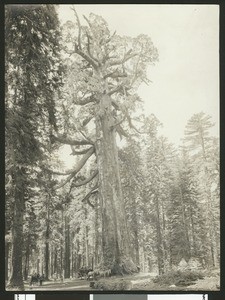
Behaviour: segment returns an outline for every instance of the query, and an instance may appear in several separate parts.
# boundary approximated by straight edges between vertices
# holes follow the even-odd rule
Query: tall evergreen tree
[[[218,174],[218,169],[215,165],[219,166],[214,161],[215,157],[213,153],[217,149],[217,158],[219,157],[218,148],[212,144],[216,141],[210,137],[210,128],[214,125],[211,121],[211,117],[202,112],[193,115],[191,119],[188,121],[185,132],[185,141],[191,150],[191,154],[196,164],[195,171],[197,174],[198,187],[200,194],[200,200],[202,204],[202,214],[204,222],[204,230],[203,234],[204,240],[203,246],[204,250],[204,260],[206,265],[210,266],[215,266],[218,262],[219,253],[218,244],[218,239],[215,240],[215,224],[214,220],[218,217],[218,207],[219,197],[213,197],[213,192],[215,185],[218,186],[218,182],[214,182],[212,174]]]
[[[32,173],[33,166],[36,165],[43,155],[44,139],[42,135],[44,122],[54,123],[53,97],[55,87],[56,89],[59,83],[54,81],[55,76],[60,77],[58,47],[57,35],[59,34],[58,27],[58,21],[54,6],[38,5],[6,5],[5,29],[6,95],[6,152],[8,152],[13,165],[7,174],[12,177],[13,199],[12,248],[12,273],[9,284],[10,288],[16,288],[23,289],[22,262],[23,236],[23,220],[25,208],[26,195],[29,194],[29,179]],[[44,114],[48,115],[47,119]]]

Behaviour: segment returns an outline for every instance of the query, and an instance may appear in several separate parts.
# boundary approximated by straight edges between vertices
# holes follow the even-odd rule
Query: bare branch
[[[109,96],[113,94],[122,90],[123,90],[122,86],[120,85],[118,86],[117,86],[111,90],[107,93]]]
[[[129,136],[121,126],[122,125],[117,125],[116,128],[116,130],[122,140],[122,136],[127,137],[128,139]]]
[[[112,104],[114,108],[118,111],[121,111],[119,105],[113,100],[112,99]]]
[[[98,172],[98,170],[96,170],[90,177],[82,181],[77,183],[75,181],[75,177],[72,183],[72,188],[75,187],[79,187],[85,185],[91,181],[97,176]]]
[[[90,22],[86,16],[84,14],[83,17],[85,19],[89,26],[92,32],[92,26]]]
[[[95,144],[88,140],[75,140],[68,137],[62,136],[64,135],[57,134],[57,136],[56,136],[52,134],[51,137],[52,138],[56,141],[57,141],[63,144],[66,144],[74,146],[83,145],[93,145]]]
[[[110,73],[105,75],[104,78],[105,79],[109,77],[114,78],[127,77],[127,74],[125,73],[120,73],[117,68],[116,70]]]
[[[88,42],[87,45],[87,50],[90,57],[97,63],[99,63],[98,59],[94,57],[92,53],[91,52],[90,46],[91,42],[91,38],[87,31],[86,30],[87,42]]]
[[[147,132],[142,132],[136,128],[136,127],[132,122],[130,117],[127,113],[126,116],[128,121],[128,125],[129,123],[130,128],[134,129],[137,133],[141,134],[145,134]]]
[[[88,141],[90,141],[91,144],[94,145],[94,142],[88,137],[86,135],[82,130],[79,130],[79,131],[84,138]]]
[[[75,44],[75,50],[74,52],[81,56],[83,58],[88,62],[95,68],[93,69],[97,69],[98,67],[97,63],[89,56],[83,52],[83,51],[79,49],[76,43]]]
[[[71,147],[72,153],[69,155],[82,155],[87,153],[92,147],[79,151],[75,150],[72,145]]]
[[[117,92],[124,91],[124,90],[127,91],[131,89],[131,87],[125,87],[121,85],[119,85],[117,86],[111,90],[106,94],[111,95]]]
[[[114,32],[105,42],[105,44],[109,43],[114,36],[115,36],[116,32],[115,30]]]
[[[123,56],[125,57],[121,60],[117,60],[113,62],[109,63],[110,68],[112,66],[119,65],[123,64],[130,59],[138,55],[139,54],[135,53],[131,54],[131,50],[130,50]]]
[[[61,183],[57,186],[56,185],[55,189],[58,189],[62,187],[72,179],[83,167],[90,157],[91,157],[94,152],[94,148],[92,147],[82,158],[77,164],[70,176],[66,179],[67,180]]]
[[[80,39],[81,35],[81,26],[79,18],[77,13],[74,7],[72,9],[74,12],[77,20],[78,28],[78,45],[81,50],[81,37]]]
[[[114,128],[119,125],[125,120],[126,116],[123,115],[122,118],[113,124],[112,123],[111,128]]]
[[[87,118],[82,122],[82,126],[85,126],[95,117],[91,115],[92,116],[90,116]]]
[[[69,170],[64,172],[56,171],[48,169],[49,172],[55,175],[63,176],[70,175],[75,172],[74,171],[73,169],[71,170]]]
[[[41,166],[42,169],[50,173],[56,175],[63,176],[72,175],[70,174],[74,173],[74,169],[66,170],[68,171],[63,172],[52,170],[45,166]]]
[[[90,191],[81,201],[83,202],[87,201],[88,204],[93,208],[94,208],[94,206],[91,202],[90,204],[89,198],[93,195],[97,193],[98,193],[98,185],[95,185]]]
[[[102,60],[102,63],[104,63],[108,60],[110,59],[117,58],[117,56],[115,55],[109,56],[109,52],[108,54],[106,54]],[[111,52],[111,51],[110,50],[110,52]]]
[[[67,177],[66,181],[62,182],[57,186],[54,188],[55,190],[60,188],[67,184],[75,175],[75,173],[72,173],[71,175]]]

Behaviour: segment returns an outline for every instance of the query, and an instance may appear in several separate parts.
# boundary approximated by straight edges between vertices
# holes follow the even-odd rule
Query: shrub
[[[196,280],[201,279],[205,278],[204,277],[202,273],[198,271],[185,270],[183,271],[180,270],[176,271],[171,271],[165,274],[158,276],[156,276],[153,280],[154,283],[157,283],[161,285],[170,285],[174,284],[178,286],[187,286],[193,284]]]
[[[124,278],[118,278],[120,279],[116,279],[110,280],[104,279],[97,281],[94,282],[93,287],[94,289],[107,291],[118,290],[130,290],[131,288],[131,282],[127,280],[122,279]]]

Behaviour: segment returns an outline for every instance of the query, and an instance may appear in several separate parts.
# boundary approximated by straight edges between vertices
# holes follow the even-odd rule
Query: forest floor
[[[219,291],[220,282],[220,278],[216,276],[217,277],[206,277],[203,279],[197,280],[195,284],[184,287],[182,286],[169,285],[171,286],[165,285],[160,285],[151,281],[149,283],[149,278],[148,280],[144,280],[137,282],[137,280],[133,286],[132,290],[148,290],[150,291],[155,290],[159,291],[162,290],[169,291],[167,290],[176,291]]]
[[[119,277],[112,277],[104,280],[111,282],[120,280],[124,280],[130,283],[129,290],[144,291],[150,291],[154,290],[161,291],[165,290],[166,291],[170,290],[179,291],[203,291],[201,290],[215,291],[219,290],[220,280],[219,276],[216,274],[203,277],[205,279],[197,280],[195,284],[184,287],[183,286],[167,285],[161,285],[157,283],[154,283],[152,279],[157,275],[153,273],[139,273],[134,275]],[[94,290],[90,288],[90,282],[86,280],[82,280],[77,278],[70,279],[65,279],[64,282],[56,281],[51,281],[43,282],[43,286],[34,286],[30,287],[28,282],[25,282],[25,290],[28,291],[58,291],[56,290],[63,291],[70,291],[74,290],[83,291],[87,291]]]

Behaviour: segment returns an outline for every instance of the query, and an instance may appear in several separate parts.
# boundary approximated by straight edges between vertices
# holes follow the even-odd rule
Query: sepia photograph
[[[7,4],[5,8],[5,227],[5,291],[64,291],[69,292],[130,291],[220,291],[220,210],[219,99],[219,5],[92,4]],[[192,299],[207,300],[207,295],[199,294],[181,295],[149,295],[148,300]]]

